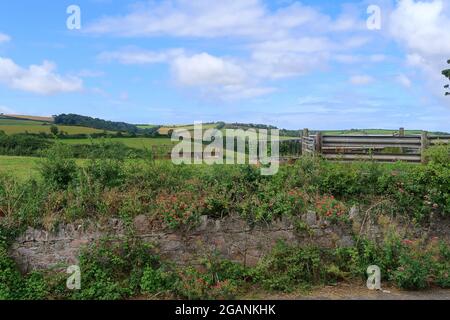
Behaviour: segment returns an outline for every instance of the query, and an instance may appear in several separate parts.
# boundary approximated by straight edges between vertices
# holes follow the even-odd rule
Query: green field
[[[0,131],[4,131],[8,135],[14,134],[25,133],[25,132],[38,134],[39,133],[51,133],[50,129],[50,125],[44,125],[28,124],[24,125],[13,124],[9,125],[0,125]],[[57,126],[60,132],[63,131],[69,134],[87,134],[102,133],[105,131],[96,129],[84,127],[72,126]]]
[[[175,125],[173,126],[164,126],[162,127],[158,130],[159,134],[164,135],[168,135],[169,131],[172,130],[181,129],[185,129],[191,131],[195,130],[194,129],[194,125]],[[216,128],[217,124],[203,124],[202,127],[203,131]]]
[[[41,160],[40,158],[32,157],[5,156],[4,156],[0,156],[0,174],[10,175],[22,181],[32,178],[38,178],[38,172],[39,164]],[[83,159],[75,159],[76,163],[79,165],[83,165],[87,161]]]
[[[39,159],[40,158],[24,157],[0,156],[0,174],[7,174],[16,177],[20,180],[25,180],[31,177],[35,177],[37,174],[37,167]]]
[[[113,138],[111,139],[106,139],[106,141],[117,142],[122,143],[129,147],[139,149],[143,149],[150,148],[154,146],[173,145],[174,143],[168,138]],[[85,138],[87,139],[62,139],[61,142],[74,145],[81,144],[90,144],[93,142],[101,141],[98,139],[91,139]]]
[[[10,118],[3,116],[2,118],[0,115],[0,131],[4,131],[8,135],[24,133],[28,132],[29,133],[37,134],[42,133],[50,133],[51,124],[48,122],[36,120],[22,119],[16,119]],[[69,134],[86,134],[103,133],[105,130],[101,130],[87,127],[75,126],[57,125],[60,132],[63,131]],[[112,131],[108,131],[108,133],[116,133]]]

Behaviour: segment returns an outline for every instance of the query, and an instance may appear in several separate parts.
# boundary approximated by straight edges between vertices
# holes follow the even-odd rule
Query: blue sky
[[[17,0],[0,3],[0,112],[19,114],[50,115],[69,112],[128,122],[166,124],[217,121],[266,123],[292,129],[307,127],[315,129],[372,128],[405,128],[450,131],[450,98],[443,97],[444,78],[440,74],[450,56],[450,0],[297,1],[283,0],[194,1],[182,0],[158,1],[90,0],[53,1],[49,0]],[[69,30],[66,25],[68,5],[78,5],[81,10],[81,30]],[[381,11],[380,30],[368,30],[367,23],[369,5],[377,5]]]

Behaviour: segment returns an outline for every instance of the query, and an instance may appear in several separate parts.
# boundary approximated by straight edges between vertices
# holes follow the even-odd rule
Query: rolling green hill
[[[51,118],[40,117],[26,116],[16,116],[0,115],[0,131],[2,131],[9,135],[13,134],[28,133],[34,134],[45,133],[50,134],[52,132],[50,130],[52,122],[43,120]],[[103,133],[105,130],[96,129],[88,127],[77,126],[61,125],[57,125],[60,132],[63,131],[68,134],[86,134]],[[109,133],[116,133],[113,131],[109,131]]]

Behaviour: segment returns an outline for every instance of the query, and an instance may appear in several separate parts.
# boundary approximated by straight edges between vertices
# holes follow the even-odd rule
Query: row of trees
[[[135,125],[123,122],[117,122],[111,121],[74,114],[63,114],[54,116],[54,124],[59,125],[80,126],[103,130],[108,131],[115,131],[119,133],[123,132],[127,133],[132,136],[136,136],[138,134],[151,137],[159,135],[158,134],[159,127],[157,127],[142,129],[139,128]],[[56,126],[52,126],[51,130],[54,135],[58,135],[58,129]]]
[[[123,122],[116,122],[85,116],[74,114],[62,114],[60,115],[54,116],[54,124],[59,125],[80,126],[93,128],[102,130],[115,131],[119,131],[131,133],[138,133],[139,129],[137,126]]]

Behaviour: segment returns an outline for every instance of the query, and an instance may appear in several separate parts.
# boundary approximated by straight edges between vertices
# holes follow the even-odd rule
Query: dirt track
[[[323,288],[313,289],[310,293],[278,295],[272,295],[252,297],[257,299],[294,300],[450,300],[450,290],[436,289],[438,288],[421,291],[405,291],[390,287],[385,287],[382,289],[390,292],[372,291],[368,290],[363,284],[351,284],[343,283],[336,286],[328,286]]]

